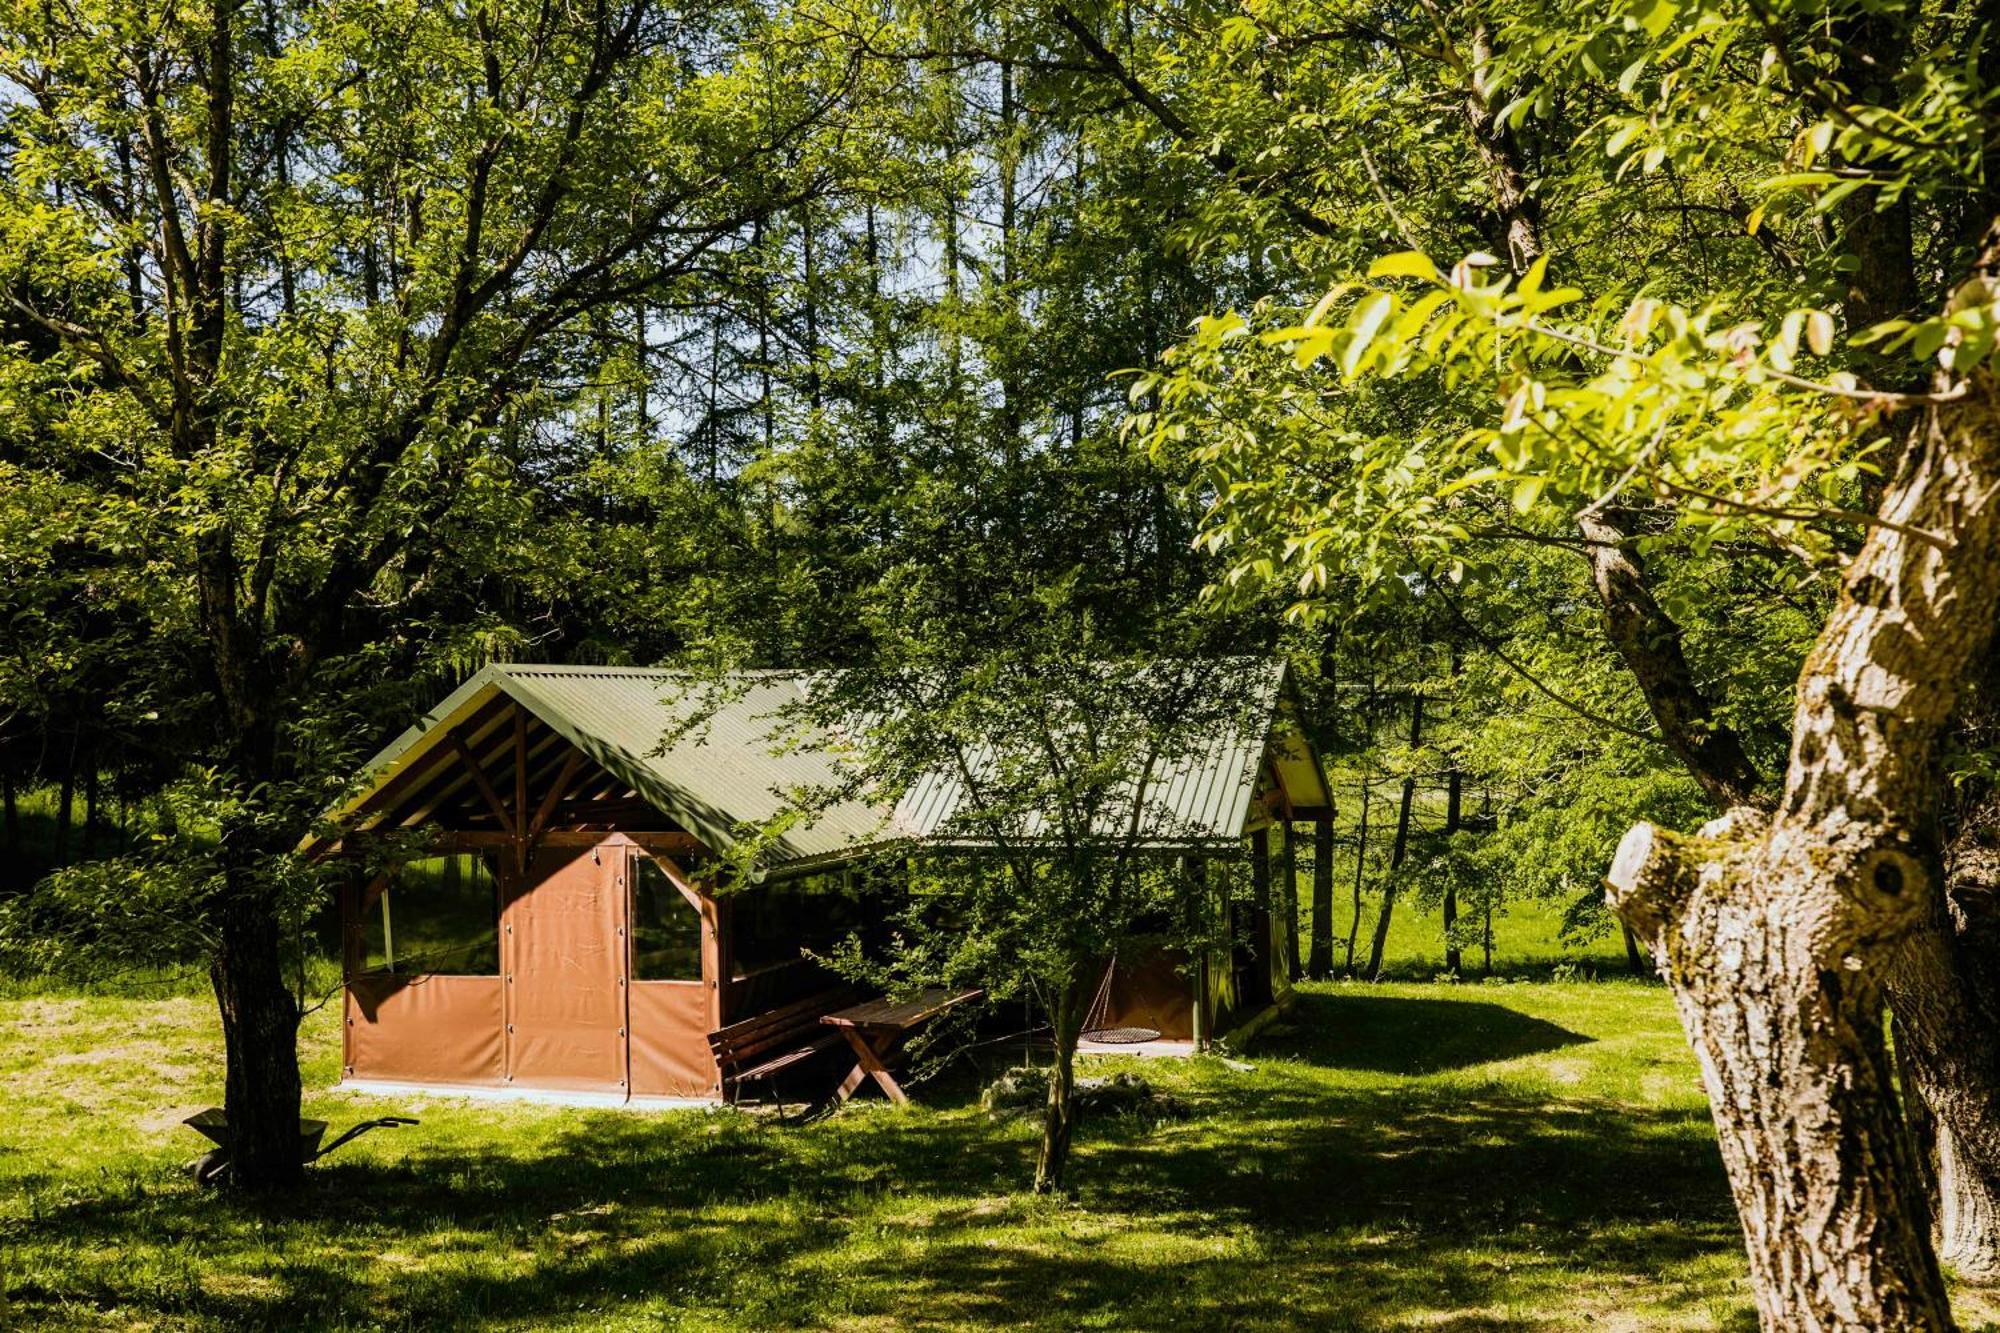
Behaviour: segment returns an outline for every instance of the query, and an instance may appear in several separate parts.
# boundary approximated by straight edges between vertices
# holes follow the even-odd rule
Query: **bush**
[[[1073,1093],[1078,1114],[1117,1114],[1156,1120],[1185,1118],[1191,1111],[1185,1102],[1170,1095],[1155,1092],[1145,1077],[1128,1071],[1105,1077],[1078,1077]],[[981,1107],[996,1120],[1039,1114],[1047,1102],[1050,1069],[1040,1066],[1020,1066],[1008,1070],[981,1092]]]

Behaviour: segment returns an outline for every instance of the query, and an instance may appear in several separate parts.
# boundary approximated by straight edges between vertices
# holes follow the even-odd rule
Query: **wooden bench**
[[[843,1042],[839,1031],[829,1031],[822,1021],[823,1016],[854,1003],[855,995],[851,987],[841,986],[819,992],[713,1031],[708,1037],[729,1100],[733,1103],[742,1085],[768,1079]]]

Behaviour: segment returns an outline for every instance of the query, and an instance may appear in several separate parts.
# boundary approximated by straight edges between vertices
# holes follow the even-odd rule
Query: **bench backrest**
[[[854,998],[853,989],[843,986],[816,993],[721,1028],[709,1034],[708,1041],[719,1063],[739,1064],[786,1043],[822,1032],[821,1016],[852,1004]]]

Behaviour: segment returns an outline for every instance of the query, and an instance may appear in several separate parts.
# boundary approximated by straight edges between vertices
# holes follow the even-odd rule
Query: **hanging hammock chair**
[[[1084,1041],[1101,1044],[1124,1045],[1138,1044],[1159,1039],[1159,1030],[1133,1026],[1109,1027],[1103,1026],[1117,965],[1117,957],[1115,951],[1106,967],[1101,983],[1087,1015],[1081,1037]]]

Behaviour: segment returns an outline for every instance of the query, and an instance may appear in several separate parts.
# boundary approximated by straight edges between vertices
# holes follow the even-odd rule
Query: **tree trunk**
[[[1990,640],[2000,596],[2000,394],[1984,372],[1952,387],[1963,396],[1929,407],[1879,508],[1898,527],[1876,527],[1846,573],[1839,599],[1801,673],[1784,795],[1774,816],[1739,807],[1689,841],[1639,824],[1624,839],[1608,879],[1615,908],[1660,960],[1703,1073],[1748,1247],[1760,1315],[1767,1331],[1952,1328],[1909,1130],[1898,1112],[1883,1032],[1884,976],[1932,922],[1945,871],[1935,822],[1938,741]],[[1994,231],[1972,283],[1986,288],[1961,300],[1991,300],[2000,232]]]
[[[1939,1258],[1963,1280],[1982,1283],[2000,1282],[2000,910],[2000,798],[1987,792],[1963,814],[1946,858],[1946,895],[1933,904],[1929,926],[1904,944],[1889,975],[1888,988],[1897,1023],[1898,1054],[1913,1098],[1912,1115],[1927,1117],[1932,1148]]]
[[[1455,976],[1462,970],[1462,954],[1455,935],[1458,918],[1458,904],[1455,884],[1448,884],[1443,903],[1443,932],[1445,943],[1445,970]],[[1444,833],[1449,837],[1460,830],[1462,819],[1462,775],[1455,767],[1447,775],[1447,808]]]
[[[1356,860],[1352,886],[1352,913],[1345,948],[1344,972],[1351,977],[1354,972],[1354,958],[1362,912],[1370,797],[1369,784],[1364,780],[1361,791],[1361,812],[1356,839]]]
[[[1442,931],[1445,942],[1445,970],[1455,977],[1462,968],[1462,953],[1454,941],[1458,918],[1458,906],[1455,886],[1447,886],[1442,905]]]
[[[1623,926],[1623,936],[1629,972],[1635,977],[1642,977],[1646,975],[1646,962],[1635,935],[1630,926]]]
[[[1282,908],[1287,914],[1289,925],[1285,947],[1287,974],[1289,981],[1297,982],[1302,976],[1299,945],[1301,921],[1300,900],[1297,883],[1296,826],[1287,820],[1281,825],[1283,836],[1281,859],[1281,870],[1284,880]]]
[[[1366,977],[1371,982],[1378,981],[1384,961],[1386,944],[1397,894],[1396,871],[1403,862],[1406,851],[1414,797],[1415,782],[1413,777],[1403,780],[1396,833],[1393,841],[1388,875],[1384,877],[1382,901],[1372,938]]]
[[[1464,100],[1465,116],[1488,177],[1499,224],[1502,245],[1513,273],[1524,273],[1543,252],[1539,205],[1521,147],[1511,128],[1500,118],[1489,97],[1489,73],[1493,57],[1490,31],[1483,23],[1474,29]]]
[[[1083,1009],[1072,985],[1059,991],[1052,1012],[1052,1032],[1055,1048],[1033,1188],[1036,1194],[1049,1194],[1061,1189],[1074,1130],[1074,1058],[1083,1019]]]
[[[20,849],[20,831],[18,799],[15,775],[10,767],[0,771],[0,849],[4,849],[11,859]]]
[[[1383,900],[1372,941],[1366,978],[1372,982],[1379,980],[1397,889],[1395,873],[1402,865],[1406,855],[1412,819],[1416,780],[1413,775],[1403,779],[1396,832],[1392,845],[1389,872],[1384,881]],[[1423,705],[1422,694],[1413,694],[1410,736],[1412,750],[1421,744]]]
[[[1332,972],[1333,931],[1333,829],[1331,819],[1323,816],[1314,823],[1314,837],[1311,940],[1307,971],[1312,980],[1327,980]]]
[[[1953,1326],[1907,1130],[1897,1110],[1882,1029],[1883,995],[1868,970],[1849,970],[1848,962],[1883,933],[1907,924],[1909,900],[1923,895],[1916,858],[1887,850],[1849,859],[1847,882],[1873,895],[1867,922],[1848,921],[1820,864],[1822,847],[1777,836],[1745,807],[1705,827],[1692,843],[1640,824],[1624,840],[1609,878],[1622,916],[1666,958],[1680,1016],[1700,1064],[1745,1238],[1762,1327],[1769,1332],[1949,1329]]]
[[[246,886],[223,914],[209,970],[222,1021],[226,1055],[225,1110],[230,1132],[230,1183],[245,1190],[268,1192],[297,1186],[302,1176],[298,1132],[301,1086],[297,1055],[298,1004],[282,977],[279,922],[265,894]]]
[[[84,816],[82,846],[85,858],[96,854],[100,829],[99,774],[96,750],[94,744],[86,755],[84,779]]]
[[[2000,1096],[1996,1096],[1996,1071],[2000,1071],[2000,1044],[1991,1020],[1971,1001],[1994,992],[1961,984],[1960,970],[1946,954],[1954,944],[1943,932],[1927,932],[1907,944],[1890,977],[1903,1070],[1916,1086],[1908,1090],[1931,1121],[1938,1257],[1965,1280],[1986,1283],[2000,1279],[2000,1200],[1993,1183],[2000,1175]],[[1991,960],[1968,961],[1976,969],[1991,970]]]
[[[1593,582],[1604,610],[1607,634],[1638,684],[1666,744],[1705,791],[1717,811],[1755,801],[1759,778],[1735,730],[1715,724],[1713,707],[1699,687],[1685,655],[1680,627],[1661,607],[1652,593],[1647,574],[1622,521],[1602,512],[1578,517],[1577,528],[1588,544]]]
[[[77,745],[75,732],[72,728],[70,744],[66,751],[59,780],[58,808],[54,842],[53,865],[57,867],[67,864],[71,832],[73,828]]]

